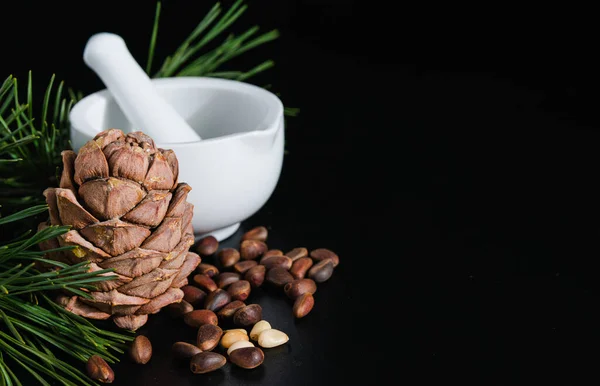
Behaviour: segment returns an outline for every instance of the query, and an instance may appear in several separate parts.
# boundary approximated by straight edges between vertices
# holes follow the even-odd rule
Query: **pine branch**
[[[71,97],[65,95],[63,82],[56,84],[54,75],[50,79],[43,95],[39,111],[34,108],[34,87],[32,74],[30,71],[23,91],[19,89],[20,85],[16,78],[10,76],[5,79],[0,88],[0,212],[14,212],[33,205],[41,204],[45,201],[41,193],[45,188],[56,184],[57,169],[61,163],[61,151],[70,148],[69,141],[68,115],[75,100]],[[33,227],[37,219],[31,217],[29,221],[19,222],[13,230],[18,233]],[[6,232],[1,236],[0,241],[13,236],[14,232]],[[21,101],[20,90],[26,95],[26,104]]]
[[[82,296],[89,296],[81,289],[94,290],[94,283],[114,279],[114,275],[100,276],[113,270],[104,270],[89,272],[89,262],[83,262],[70,266],[43,258],[43,253],[36,248],[39,243],[53,239],[69,230],[66,226],[50,226],[28,237],[21,237],[11,243],[0,246],[0,322],[0,352],[6,354],[6,358],[0,355],[0,384],[19,384],[19,380],[11,369],[11,365],[18,365],[41,384],[48,384],[44,379],[54,379],[66,385],[96,385],[80,369],[55,355],[56,350],[81,362],[85,362],[93,354],[99,355],[111,363],[119,360],[117,354],[123,353],[126,342],[131,341],[133,336],[101,330],[87,320],[63,309],[47,297],[46,292],[57,290]],[[6,227],[43,213],[47,215],[47,205],[38,205],[5,217],[0,217],[0,226]],[[35,268],[39,262],[56,266],[53,270],[41,272]]]
[[[172,55],[168,56],[163,62],[159,70],[152,75],[155,78],[179,76],[203,76],[245,81],[254,76],[269,69],[275,65],[274,61],[266,60],[250,69],[245,71],[222,71],[221,67],[234,58],[255,48],[275,40],[279,37],[279,33],[276,29],[258,35],[260,29],[257,25],[249,29],[240,35],[230,34],[214,49],[201,53],[202,49],[226,32],[242,15],[246,10],[248,6],[243,4],[243,0],[237,0],[228,10],[223,13],[220,2],[216,3]],[[157,42],[158,29],[161,7],[161,3],[157,1],[157,5],[150,43],[146,71],[151,75],[155,49]],[[296,108],[285,108],[284,113],[288,116],[296,116],[300,110]]]

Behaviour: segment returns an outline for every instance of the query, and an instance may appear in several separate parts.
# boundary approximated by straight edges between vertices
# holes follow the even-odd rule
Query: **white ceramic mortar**
[[[221,241],[234,233],[241,222],[253,215],[265,204],[273,192],[278,181],[282,167],[284,148],[284,126],[283,105],[277,96],[267,90],[242,82],[214,78],[190,77],[152,79],[158,92],[201,137],[201,141],[185,143],[156,143],[159,147],[174,150],[178,158],[180,170],[179,181],[188,183],[192,188],[187,200],[194,205],[193,225],[197,238],[211,234]],[[74,106],[70,113],[71,137],[73,149],[77,152],[83,144],[105,129],[118,128],[128,132],[136,130],[127,119],[107,89],[86,96]]]

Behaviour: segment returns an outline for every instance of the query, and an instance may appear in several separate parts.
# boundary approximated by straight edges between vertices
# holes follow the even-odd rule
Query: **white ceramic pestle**
[[[85,47],[83,57],[84,61],[100,78],[134,128],[143,131],[154,139],[156,143],[182,143],[199,141],[201,138],[175,110],[175,109],[160,96],[148,76],[131,55],[124,41],[120,36],[110,33],[99,33],[92,36],[88,41]]]

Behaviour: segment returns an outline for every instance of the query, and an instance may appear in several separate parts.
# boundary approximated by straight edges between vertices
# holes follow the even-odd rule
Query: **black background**
[[[590,9],[572,7],[489,5],[468,6],[424,4],[420,7],[380,2],[329,0],[295,1],[251,1],[249,10],[231,30],[240,33],[253,24],[281,30],[280,39],[237,58],[230,68],[248,68],[270,57],[277,66],[253,80],[257,85],[272,84],[286,106],[301,108],[300,116],[286,120],[287,153],[279,185],[266,206],[243,224],[243,229],[262,224],[271,227],[270,246],[282,249],[328,247],[339,253],[342,261],[331,280],[319,288],[315,310],[304,320],[293,322],[284,298],[258,295],[267,315],[293,338],[286,347],[268,353],[264,366],[252,373],[231,369],[203,378],[173,364],[166,350],[175,339],[189,338],[183,326],[158,315],[141,331],[156,340],[154,360],[144,369],[124,361],[117,368],[117,384],[346,384],[350,382],[430,384],[435,380],[501,385],[594,383],[597,360],[597,290],[598,226],[597,149],[600,142],[598,29]],[[43,85],[52,73],[86,94],[104,87],[81,60],[86,38],[99,31],[121,33],[135,57],[144,65],[155,3],[124,6],[125,2],[2,4],[0,69],[21,78],[32,68],[35,81]],[[164,1],[157,53],[158,59],[173,52],[213,3],[204,1]],[[238,243],[241,230],[227,242]]]

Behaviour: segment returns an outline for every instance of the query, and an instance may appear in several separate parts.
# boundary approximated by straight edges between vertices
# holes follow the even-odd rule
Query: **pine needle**
[[[152,65],[158,32],[159,20],[160,17],[161,3],[157,2],[153,27],[149,48],[147,64],[146,71],[149,76],[151,72]]]

